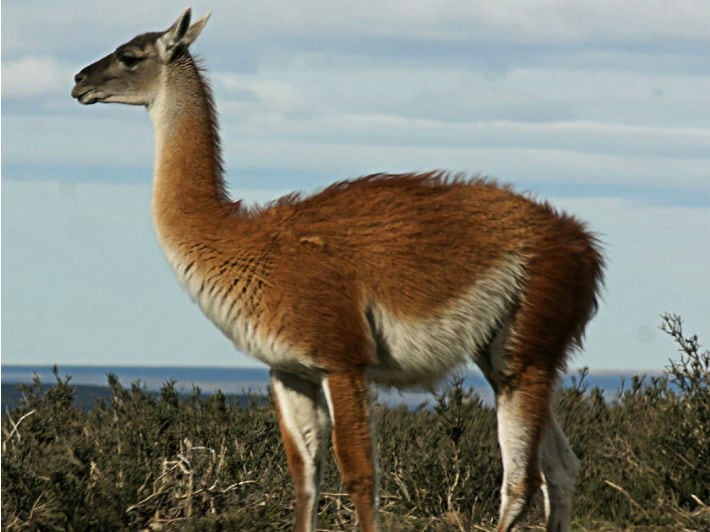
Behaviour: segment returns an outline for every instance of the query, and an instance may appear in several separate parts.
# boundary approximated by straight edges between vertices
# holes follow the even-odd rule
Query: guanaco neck
[[[226,214],[229,203],[224,184],[217,121],[210,90],[191,57],[187,53],[165,69],[157,96],[148,109],[155,131],[155,164],[152,201],[153,216],[158,236],[164,246],[174,247],[186,244],[193,236],[205,239]]]

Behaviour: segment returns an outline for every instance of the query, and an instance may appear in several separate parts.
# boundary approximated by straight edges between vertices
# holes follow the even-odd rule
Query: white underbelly
[[[519,296],[523,270],[519,259],[511,260],[475,282],[469,291],[443,311],[425,318],[415,320],[399,318],[375,303],[370,310],[370,325],[377,355],[375,363],[370,369],[371,378],[377,383],[404,388],[433,387],[453,369],[477,358],[481,352],[489,347],[496,334],[508,321],[512,307]]]

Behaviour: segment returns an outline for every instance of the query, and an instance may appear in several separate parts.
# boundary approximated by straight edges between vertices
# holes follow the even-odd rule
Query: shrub
[[[115,376],[108,376],[111,398],[98,400],[89,411],[73,406],[76,388],[54,368],[55,383],[47,389],[37,379],[22,388],[22,400],[4,413],[2,421],[2,528],[12,530],[291,530],[292,520],[292,490],[270,397],[252,396],[247,403],[217,393],[205,396],[196,387],[188,397],[179,397],[174,382],[166,382],[157,393],[148,392],[138,382],[124,388]],[[604,529],[630,528],[705,529],[710,526],[710,430],[709,351],[703,351],[696,336],[685,337],[679,316],[665,315],[661,327],[675,342],[681,354],[658,378],[635,377],[611,399],[587,384],[587,370],[582,370],[557,396],[557,416],[582,464],[575,500],[576,525],[581,528]],[[494,412],[456,376],[432,401],[415,408],[374,406],[378,431],[377,450],[381,466],[381,512],[383,529],[396,531],[492,529],[496,521],[501,471]],[[354,525],[354,511],[342,488],[332,454],[325,465],[319,524],[324,529],[351,529]],[[539,507],[529,521],[540,520]]]
[[[561,403],[561,410],[574,412],[573,424],[566,426],[573,447],[583,461],[576,497],[576,515],[584,521],[603,520],[619,526],[665,527],[670,530],[705,529],[710,525],[710,429],[709,351],[702,351],[696,336],[684,337],[680,316],[664,315],[661,329],[674,339],[680,350],[680,361],[671,361],[663,374],[653,378],[633,377],[627,387],[621,387],[611,404],[604,402],[597,390],[585,391],[564,390],[563,395],[574,395]]]

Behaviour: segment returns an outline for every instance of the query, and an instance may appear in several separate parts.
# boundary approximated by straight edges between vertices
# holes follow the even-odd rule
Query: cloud
[[[428,0],[406,1],[365,1],[337,5],[316,1],[298,2],[284,9],[282,1],[266,0],[246,7],[237,3],[215,9],[215,26],[211,42],[219,42],[219,48],[254,51],[255,42],[260,65],[273,61],[292,61],[296,64],[308,55],[319,56],[326,61],[347,61],[361,56],[371,62],[413,62],[435,66],[443,63],[470,64],[493,71],[507,71],[511,65],[529,65],[570,52],[569,68],[579,68],[574,58],[586,55],[586,61],[594,62],[600,55],[630,53],[636,57],[636,61],[626,63],[623,68],[648,68],[648,59],[658,60],[658,52],[674,56],[675,68],[690,68],[699,73],[697,62],[707,65],[706,49],[710,42],[706,28],[710,21],[710,12],[706,4],[700,0],[670,3],[659,0],[633,0],[620,5],[612,0],[572,2],[561,0],[516,2],[513,10],[508,3],[461,0],[434,2]],[[234,21],[234,25],[222,26],[218,17]]]
[[[312,109],[307,99],[294,84],[286,82],[273,80],[248,78],[230,73],[215,73],[212,78],[222,90],[227,99],[227,103],[222,107],[226,113],[247,114],[256,112],[268,114],[279,114],[294,117],[303,116],[312,114]]]
[[[255,170],[262,178],[276,167],[290,170],[291,179],[281,186],[304,188],[324,184],[323,179],[331,180],[378,171],[408,171],[441,168],[459,171],[480,171],[508,181],[620,185],[668,185],[708,190],[708,131],[695,128],[663,128],[584,122],[525,123],[505,121],[449,122],[386,115],[344,114],[317,116],[303,120],[258,109],[242,120],[235,123],[231,112],[222,132],[226,168],[238,183]],[[77,106],[72,116],[3,117],[3,126],[13,135],[5,135],[3,146],[3,179],[17,178],[12,168],[43,166],[51,170],[38,175],[56,176],[61,167],[73,168],[74,174],[61,173],[61,177],[79,181],[102,178],[123,180],[131,176],[142,181],[150,178],[153,153],[152,130],[144,111],[119,107],[87,108]]]
[[[260,2],[195,0],[193,4],[194,15],[199,16],[209,8],[214,13],[207,32],[200,40],[200,49],[210,49],[210,56],[220,55],[226,63],[241,64],[244,55],[254,54],[263,59],[276,49],[292,57],[308,50],[333,55],[364,55],[374,60],[388,55],[395,59],[425,57],[441,59],[453,55],[461,57],[475,53],[478,48],[513,51],[520,58],[541,50],[552,51],[572,47],[602,50],[631,48],[639,53],[641,44],[705,57],[709,41],[710,7],[704,0],[629,0],[623,3],[613,0],[523,0],[516,2],[513,8],[506,2],[461,0],[363,0],[359,2],[336,3],[314,0],[285,3],[279,0],[264,0]],[[165,29],[181,11],[172,1],[107,0],[99,4],[90,0],[73,0],[69,3],[46,3],[40,13],[31,2],[10,2],[3,6],[3,16],[12,23],[3,25],[3,55],[36,54],[54,48],[75,56],[93,49],[99,55],[139,32]]]
[[[358,175],[369,171],[444,168],[482,171],[512,181],[678,185],[703,188],[709,179],[707,145],[710,140],[710,81],[693,70],[700,50],[710,37],[697,31],[707,11],[704,3],[676,2],[674,10],[657,1],[632,1],[614,9],[611,2],[521,1],[514,10],[493,2],[448,1],[435,4],[424,0],[351,3],[335,8],[320,1],[308,0],[277,8],[276,0],[259,3],[218,3],[211,7],[215,15],[195,48],[203,56],[214,85],[228,168],[262,175],[276,167],[300,178],[311,173],[317,177],[287,186],[309,187],[325,176]],[[82,108],[67,97],[73,72],[139,31],[164,27],[178,15],[173,4],[160,0],[130,12],[124,8],[108,21],[89,0],[75,0],[73,11],[51,5],[37,17],[28,16],[24,2],[3,6],[8,31],[3,34],[3,82],[3,166],[17,168],[24,165],[106,168],[147,167],[152,161],[152,135],[143,110],[110,106]],[[502,74],[479,68],[479,62],[512,66]],[[66,39],[55,38],[59,27],[53,16],[67,18]],[[196,17],[208,8],[205,2],[193,5]],[[33,98],[43,99],[45,112],[38,112]],[[80,51],[81,62],[71,69],[66,67]],[[247,55],[255,69],[240,70]],[[17,55],[23,46],[41,51]]]
[[[61,63],[56,59],[50,56],[31,55],[8,61],[2,61],[2,99],[29,99],[54,93],[65,89],[71,77],[71,68]]]
[[[475,37],[481,40],[522,44],[543,43],[617,42],[642,39],[647,40],[662,38],[707,40],[706,22],[710,16],[710,10],[702,0],[668,2],[661,0],[630,0],[621,4],[613,0],[569,2],[565,0],[525,0],[516,2],[514,8],[503,2],[460,0],[443,0],[437,3],[426,0],[367,0],[336,5],[318,0],[304,1],[286,6],[278,0],[265,0],[247,7],[241,2],[219,4],[213,8],[215,15],[227,17],[236,22],[241,34],[254,35],[268,33],[310,35],[316,39],[325,33],[346,38],[359,34],[363,37],[377,35],[414,36],[422,40],[460,40]]]

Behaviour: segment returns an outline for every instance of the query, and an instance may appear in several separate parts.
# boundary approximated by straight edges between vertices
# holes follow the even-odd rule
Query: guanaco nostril
[[[87,75],[82,72],[78,73],[74,76],[74,80],[77,84],[78,83],[86,79]]]

